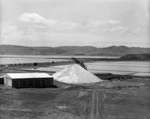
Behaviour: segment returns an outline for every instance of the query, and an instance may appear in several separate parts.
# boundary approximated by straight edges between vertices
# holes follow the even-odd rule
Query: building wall
[[[48,78],[29,78],[23,79],[25,78],[21,79],[23,78],[17,79],[13,79],[10,77],[6,75],[4,78],[4,83],[7,87],[8,86],[16,88],[37,88],[52,87],[53,85],[53,78],[52,77]]]
[[[4,77],[0,77],[0,85],[3,84],[4,84]]]
[[[13,79],[12,82],[12,87],[19,88],[37,88],[52,87],[53,85],[53,78],[32,78],[34,79],[30,78],[31,79],[27,78],[29,79]]]
[[[12,79],[8,79],[8,86],[12,87]]]
[[[8,86],[12,87],[12,79],[10,77],[6,76],[4,78],[4,83],[7,87]]]

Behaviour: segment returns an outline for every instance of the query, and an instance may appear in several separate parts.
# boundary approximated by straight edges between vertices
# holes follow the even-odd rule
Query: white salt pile
[[[53,75],[54,79],[60,82],[71,84],[79,84],[88,83],[92,83],[101,82],[102,80],[97,77],[93,74],[89,72],[83,68],[79,65],[77,64],[73,64],[75,65],[71,65],[62,70],[58,72]]]

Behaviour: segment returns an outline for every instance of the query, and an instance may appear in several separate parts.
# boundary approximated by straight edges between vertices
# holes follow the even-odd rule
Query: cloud
[[[101,26],[104,25],[102,26],[113,25],[117,25],[121,24],[121,22],[117,20],[113,20],[111,19],[109,20],[102,20],[104,21],[98,20],[90,20],[87,24],[88,26],[97,27]]]
[[[2,33],[5,34],[11,34],[14,32],[20,32],[25,35],[28,35],[42,33],[72,33],[77,34],[75,33],[88,34],[95,34],[100,35],[104,33],[104,34],[111,33],[121,33],[119,34],[126,33],[138,33],[142,30],[140,29],[132,29],[126,26],[123,26],[121,22],[121,21],[116,20],[112,19],[106,20],[100,21],[102,20],[95,20],[93,19],[85,21],[74,21],[64,20],[48,19],[36,13],[24,13],[18,17],[19,23],[15,24],[10,23],[12,22],[4,23],[3,22]]]
[[[58,31],[62,30],[60,31],[67,30],[75,30],[79,28],[80,27],[80,23],[69,21],[62,21],[58,22],[58,24],[56,26],[56,30],[60,30]]]
[[[25,13],[20,16],[19,17],[19,21],[26,23],[33,23],[37,24],[50,25],[48,24],[52,25],[58,23],[54,20],[48,20],[45,18],[36,13]]]
[[[106,22],[105,21],[95,20],[91,20],[89,21],[84,25],[91,27],[98,27],[105,24]]]
[[[108,20],[109,25],[110,24],[115,24],[113,25],[117,24],[120,24],[122,22],[115,20]]]
[[[70,21],[63,21],[52,19],[47,19],[40,15],[36,13],[25,13],[21,15],[20,15],[18,19],[19,19],[19,20],[22,24],[25,28],[25,26],[32,27],[44,28],[44,27],[49,29],[52,30],[56,31],[56,30],[60,31],[58,30],[69,30],[74,29],[78,27],[79,27],[79,23]]]
[[[95,34],[99,35],[105,33],[103,34],[112,33],[116,33],[123,34],[121,33],[128,34],[136,34],[142,31],[138,28],[136,29],[125,26],[123,24],[121,21],[114,19],[102,20],[90,19],[83,21],[74,21],[64,20],[52,19],[48,19],[36,13],[24,13],[18,17],[18,19],[20,23],[18,26],[13,26],[9,25],[9,26],[6,25],[5,27],[9,27],[11,28],[7,28],[11,31],[14,29],[18,28],[20,30],[25,34],[32,34],[33,32],[37,33],[42,32],[53,33],[57,32],[58,33],[82,33],[86,34],[90,33],[91,34]]]
[[[147,34],[147,32],[148,32],[146,27],[142,26],[144,27],[138,27],[132,28],[124,26],[116,26],[118,27],[106,28],[105,27],[104,32],[109,33],[115,33],[119,34],[118,33],[122,34],[126,34],[130,35],[128,34],[132,35],[136,35],[137,36],[138,35]]]
[[[84,21],[80,22],[78,20],[78,22],[66,20],[47,19],[44,17],[36,13],[25,13],[19,16],[19,21],[26,25],[30,27],[34,27],[38,28],[36,27],[42,28],[40,27],[45,27],[51,30],[52,32],[52,30],[57,31],[63,31],[63,32],[67,31],[71,30],[69,31],[75,30],[73,31],[78,32],[79,29],[80,33],[82,31],[86,32],[87,31],[98,31],[103,28],[107,26],[114,25],[112,26],[120,25],[121,23],[120,21],[112,19],[108,20],[103,20],[105,21],[91,19],[91,20]]]
[[[58,32],[62,33],[66,32],[71,33],[78,33],[76,32],[83,33],[93,33],[98,34],[101,32],[113,32],[124,33],[129,29],[126,27],[122,26],[121,21],[115,19],[103,20],[90,19],[83,21],[75,21],[52,19],[48,19],[36,13],[25,13],[21,15],[20,15],[18,19],[22,24],[21,26],[23,30],[27,33],[28,32],[43,32]]]
[[[57,19],[57,24],[55,24],[55,28],[60,28],[55,30],[59,31],[55,33],[53,27],[52,30],[47,30],[43,31],[43,28],[39,27],[39,28],[32,29],[30,25],[28,26],[25,25],[26,29],[20,29],[20,26],[17,22],[16,24],[12,22],[6,22],[2,23],[2,32],[0,44],[9,44],[28,45],[35,46],[37,45],[50,46],[67,45],[73,45],[71,44],[78,45],[89,45],[100,46],[119,43],[125,44],[124,41],[130,42],[135,45],[137,44],[135,44],[138,40],[140,43],[140,39],[144,39],[148,38],[143,34],[141,36],[141,30],[143,30],[139,27],[132,29],[129,27],[119,25],[117,26],[107,27],[103,29],[105,27],[95,28],[89,28],[87,22],[83,24],[80,22],[62,21],[58,21]],[[134,34],[136,35],[127,35],[126,37],[122,37],[121,33],[125,33],[123,34],[129,33]],[[101,26],[101,22],[96,21],[95,23],[93,19],[93,23],[98,25]],[[82,32],[79,31],[78,28],[82,28],[83,25],[87,28],[86,30],[84,29],[81,30]],[[145,44],[149,41],[143,40],[143,44]],[[105,30],[103,32],[99,32],[100,28],[101,29]],[[90,33],[89,33],[88,29],[94,32]],[[73,30],[71,32],[70,28],[71,29]],[[121,39],[123,40],[121,42],[120,38]],[[84,32],[82,31],[85,30]]]
[[[118,27],[108,28],[104,29],[105,32],[114,32],[121,33],[125,33],[129,31],[129,28],[124,26],[116,26]]]

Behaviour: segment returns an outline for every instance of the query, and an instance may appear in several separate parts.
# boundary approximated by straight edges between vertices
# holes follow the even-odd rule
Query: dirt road
[[[96,89],[92,91],[92,95],[90,100],[89,103],[87,114],[87,119],[104,119],[104,93],[99,91],[100,90],[96,90]]]

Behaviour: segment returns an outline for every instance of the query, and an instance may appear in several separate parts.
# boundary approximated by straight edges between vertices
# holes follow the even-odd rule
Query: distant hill
[[[150,54],[128,54],[123,56],[119,59],[126,60],[135,60],[133,61],[137,60],[141,60],[144,61],[142,60],[150,61]]]
[[[27,47],[23,46],[9,45],[0,45],[0,54],[15,55],[51,55],[60,54],[65,52],[67,51],[63,51],[65,50],[59,48],[43,47]]]
[[[24,46],[8,45],[0,45],[0,54],[13,55],[78,55],[82,54],[80,55],[98,56],[122,56],[128,54],[148,54],[150,52],[150,48],[131,47],[121,46],[114,46],[103,48],[98,48],[90,46],[70,46],[52,47],[28,47]]]

